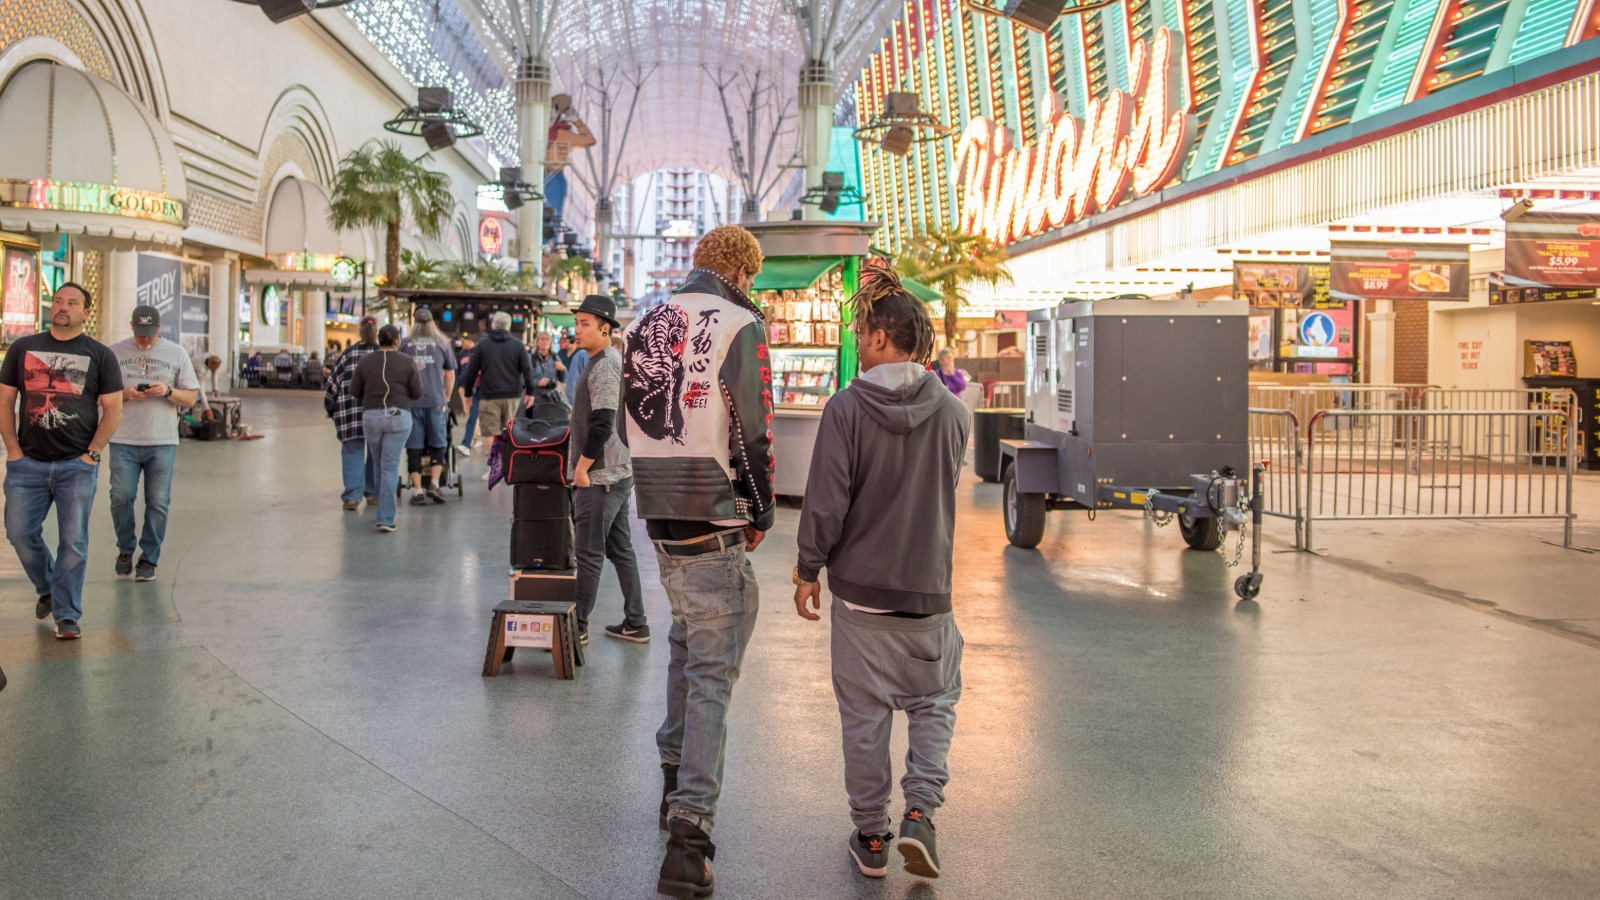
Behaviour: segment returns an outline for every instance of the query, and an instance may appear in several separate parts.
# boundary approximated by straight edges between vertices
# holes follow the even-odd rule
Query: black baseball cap
[[[159,335],[160,325],[160,315],[158,310],[150,306],[139,306],[133,312],[131,323],[133,327],[133,332],[136,337],[155,337]]]

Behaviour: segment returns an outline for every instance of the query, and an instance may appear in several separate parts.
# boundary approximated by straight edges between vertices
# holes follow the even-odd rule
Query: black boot
[[[687,820],[674,818],[669,823],[669,837],[657,887],[658,893],[677,898],[697,898],[711,896],[714,887],[710,861],[714,859],[715,847],[705,832]]]
[[[659,824],[660,830],[668,830],[668,823],[669,799],[671,794],[675,792],[677,788],[679,766],[663,763],[662,768],[664,784],[660,809]]]

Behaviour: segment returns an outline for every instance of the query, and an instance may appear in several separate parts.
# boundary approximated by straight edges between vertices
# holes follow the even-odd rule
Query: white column
[[[317,352],[320,360],[325,355],[326,333],[326,292],[319,290],[308,293],[307,306],[307,321],[305,331],[305,353]]]
[[[551,89],[549,65],[541,60],[525,60],[520,64],[515,85],[517,108],[519,150],[524,182],[534,186],[542,194],[544,182],[544,159],[548,142],[549,110]],[[536,273],[540,272],[544,208],[543,199],[527,201],[517,212],[518,228],[517,258],[520,262],[530,263]]]
[[[1371,301],[1374,310],[1367,314],[1367,356],[1364,362],[1367,384],[1394,384],[1395,315],[1392,301]]]
[[[835,98],[832,67],[826,61],[812,59],[801,69],[799,86],[800,130],[802,158],[805,168],[805,189],[819,187],[828,162]],[[808,220],[827,218],[816,205],[802,205],[803,217]]]
[[[130,245],[119,245],[104,252],[105,259],[104,280],[101,287],[99,325],[101,342],[111,344],[131,335],[132,312],[136,306],[137,274],[137,251]]]

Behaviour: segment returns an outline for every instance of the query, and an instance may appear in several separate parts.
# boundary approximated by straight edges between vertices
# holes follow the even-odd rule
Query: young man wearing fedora
[[[590,361],[576,383],[573,398],[571,441],[568,457],[569,480],[574,486],[574,517],[577,564],[576,602],[580,641],[587,641],[589,616],[593,609],[605,560],[610,559],[616,569],[624,601],[624,619],[620,624],[605,627],[606,636],[637,643],[646,643],[651,638],[643,607],[641,582],[631,540],[629,504],[634,484],[629,450],[620,439],[616,426],[622,383],[622,357],[612,346],[612,334],[620,329],[613,301],[600,295],[589,295],[575,312],[576,348],[587,352]]]

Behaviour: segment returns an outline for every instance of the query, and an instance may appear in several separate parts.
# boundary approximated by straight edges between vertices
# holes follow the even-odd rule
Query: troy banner
[[[1131,48],[1132,96],[1117,89],[1091,102],[1082,121],[1058,109],[1053,92],[1047,95],[1047,122],[1034,146],[1014,147],[1011,131],[980,117],[972,119],[957,143],[954,176],[961,190],[959,220],[965,231],[984,234],[1002,244],[1034,236],[1162,188],[1175,177],[1192,137],[1187,113],[1178,107],[1184,75],[1182,57],[1174,53],[1174,38],[1168,30],[1159,29],[1151,41],[1135,41]]]
[[[1506,275],[1544,286],[1581,288],[1600,287],[1600,217],[1589,215],[1530,212],[1506,224]]]
[[[1469,297],[1470,247],[1464,244],[1403,244],[1376,242],[1332,242],[1330,255],[1331,289],[1336,299],[1426,300],[1433,301],[1467,301]]]

